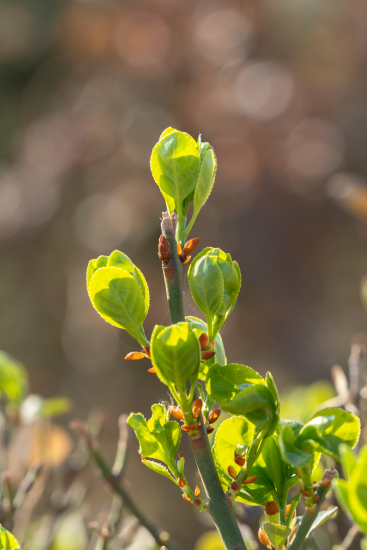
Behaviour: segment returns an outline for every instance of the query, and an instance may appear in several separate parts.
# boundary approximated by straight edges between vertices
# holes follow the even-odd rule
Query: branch
[[[191,448],[209,501],[209,512],[221,537],[226,550],[247,550],[235,517],[230,500],[226,498],[214,463],[209,441],[202,415],[198,418],[202,425],[201,432],[199,438],[190,439]],[[185,320],[182,296],[182,267],[177,251],[177,243],[175,238],[176,220],[175,215],[168,216],[165,212],[161,225],[162,235],[160,239],[158,255],[161,260],[165,282],[171,322],[176,323]],[[194,399],[200,397],[196,389]]]
[[[83,420],[75,420],[70,423],[70,428],[80,437],[87,447],[91,459],[115,494],[119,495],[123,500],[125,504],[130,511],[138,520],[151,534],[159,546],[165,544],[168,550],[178,550],[176,545],[169,540],[169,536],[167,532],[158,529],[145,515],[138,507],[132,499],[126,489],[120,485],[120,481],[113,473],[109,464],[100,450],[97,439],[92,435],[88,426]]]
[[[319,486],[317,490],[316,495],[320,496],[319,500],[314,508],[306,507],[305,511],[300,524],[292,541],[286,550],[300,550],[303,544],[307,537],[309,532],[317,517],[319,511],[325,499],[326,495],[330,488],[330,484],[326,486]],[[331,470],[327,469],[324,473],[322,479],[329,479],[331,483],[337,473],[336,470]]]

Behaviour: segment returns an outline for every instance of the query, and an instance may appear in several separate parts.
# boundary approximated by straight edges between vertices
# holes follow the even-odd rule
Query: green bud
[[[238,444],[235,450],[235,454],[242,457],[246,454],[249,448],[249,445]]]

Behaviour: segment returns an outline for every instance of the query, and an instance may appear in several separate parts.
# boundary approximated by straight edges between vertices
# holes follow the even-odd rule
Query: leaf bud
[[[209,434],[213,432],[214,431],[214,427],[212,426],[207,426],[206,428],[207,434]]]
[[[234,459],[235,463],[241,467],[245,465],[246,461],[246,458],[237,456],[235,455]]]
[[[195,497],[199,497],[200,495],[200,489],[197,485],[195,488]]]
[[[198,418],[201,412],[202,406],[202,400],[201,398],[197,398],[192,404],[192,411],[194,418]]]
[[[150,351],[150,346],[145,346],[147,347],[144,347],[145,354],[149,359],[151,358]]]
[[[178,255],[179,258],[183,265],[184,264],[185,264],[189,262],[191,258],[191,256],[186,255],[188,254],[182,253]]]
[[[231,484],[231,489],[237,492],[237,490],[238,492],[240,488],[240,484],[237,481],[233,481]]]
[[[183,425],[182,424],[181,429],[185,432],[189,432],[193,431],[197,429],[197,425],[195,424],[193,424],[189,426]]]
[[[201,238],[194,238],[185,243],[183,250],[184,253],[189,254],[190,254],[195,250],[199,243],[200,239]]]
[[[309,498],[311,495],[311,493],[307,490],[300,488],[300,490],[301,494],[307,498]]]
[[[246,454],[249,448],[249,445],[238,444],[235,450],[235,456],[244,457]]]
[[[124,359],[127,360],[139,360],[145,357],[145,353],[141,352],[131,352],[127,354]]]
[[[181,488],[185,487],[186,483],[184,479],[181,477],[180,476],[177,480],[178,483]]]
[[[264,530],[260,527],[258,532],[258,536],[259,540],[263,545],[268,547],[269,549],[270,547],[270,542]]]
[[[243,485],[247,485],[255,482],[257,478],[257,475],[255,475],[247,478],[243,481]]]
[[[178,407],[173,406],[169,406],[168,409],[168,411],[172,417],[173,416],[176,420],[184,420],[184,415],[182,410]]]
[[[217,421],[221,413],[221,409],[217,408],[215,409],[213,409],[209,412],[208,419],[209,424],[212,424]]]
[[[202,502],[200,498],[195,498],[193,502],[194,502],[195,505],[199,507],[200,506]]]
[[[167,262],[171,259],[171,255],[172,255],[169,242],[166,237],[165,238],[163,234],[159,238],[158,251],[158,255],[159,259],[163,262]]]
[[[289,536],[289,540],[288,538],[289,543],[291,542],[297,531],[297,528],[298,530],[300,524],[296,524]]]
[[[275,501],[267,501],[265,505],[265,514],[269,515],[267,516],[272,516],[280,512],[280,511],[279,507]]]
[[[317,496],[313,499],[312,503],[314,504],[317,504],[319,501],[321,497],[320,495],[315,495]]]
[[[183,452],[180,452],[179,451],[178,456],[180,459],[184,457]]]
[[[188,502],[191,502],[192,499],[184,493],[183,492],[182,497],[183,499]]]
[[[201,350],[205,350],[205,349],[209,344],[209,338],[207,334],[206,333],[202,333],[199,338],[199,342],[201,347]]]
[[[157,372],[155,368],[153,367],[147,370],[149,371],[147,372],[151,373],[156,374]]]
[[[204,360],[208,360],[212,358],[215,354],[216,352],[212,350],[207,350],[209,351],[202,351],[202,359]]]
[[[332,483],[331,482],[329,478],[325,478],[321,480],[318,484],[319,486],[324,487],[328,486]]]
[[[236,471],[232,465],[229,465],[228,468],[228,472],[230,476],[234,479],[238,478],[237,477],[237,475]]]

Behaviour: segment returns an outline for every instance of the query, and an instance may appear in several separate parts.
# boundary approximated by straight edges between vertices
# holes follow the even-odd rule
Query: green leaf
[[[166,464],[171,472],[178,478],[179,474],[177,471],[176,456],[181,438],[181,430],[179,424],[175,421],[168,421],[169,414],[164,405],[161,404],[152,406],[152,417],[148,422],[141,413],[131,413],[126,422],[133,428],[140,443],[140,454],[144,457],[159,460]]]
[[[199,342],[194,332],[190,327],[189,323],[185,322],[181,322],[168,327],[156,326],[153,332],[151,342],[151,356],[153,364],[161,381],[169,386],[176,386],[180,394],[185,391],[187,381],[190,380],[194,385],[198,374],[201,357],[201,350]]]
[[[272,392],[269,390],[261,376],[249,367],[238,364],[229,364],[223,367],[215,363],[209,370],[206,381],[207,390],[211,398],[217,401],[224,410],[230,413],[244,416],[261,430],[269,430],[269,436],[276,427],[278,419],[276,408]]]
[[[148,343],[145,337],[142,327],[142,323],[145,317],[146,306],[141,288],[132,275],[125,270],[115,267],[102,267],[97,270],[92,277],[89,284],[88,289],[89,296],[94,307],[101,316],[101,317],[114,326],[125,329],[144,347]]]
[[[13,535],[2,526],[0,524],[0,550],[20,550],[20,546],[18,541],[17,541]]]
[[[319,512],[307,535],[308,538],[316,528],[320,526],[333,516],[334,516],[337,511],[339,507],[335,506],[333,507],[323,511]]]
[[[202,162],[199,178],[195,190],[193,205],[193,217],[196,218],[200,210],[208,199],[214,184],[217,167],[217,161],[212,147],[208,144],[202,144],[201,148]]]
[[[252,443],[254,434],[254,426],[241,416],[234,416],[222,422],[215,434],[214,450],[217,460],[224,470],[227,470],[228,466],[232,465],[238,474],[240,467],[234,463],[234,452],[238,444],[249,445]]]
[[[10,401],[18,405],[26,393],[28,388],[28,378],[27,373],[22,364],[4,351],[0,351],[0,396],[3,392]]]
[[[288,527],[284,525],[270,523],[266,521],[262,526],[269,539],[270,542],[275,549],[276,550],[282,550],[284,543],[289,536],[292,530]]]
[[[340,460],[342,464],[345,478],[349,481],[357,462],[355,455],[349,446],[345,444],[341,444],[339,448]]]
[[[172,481],[177,485],[178,484],[176,480],[170,473],[166,467],[165,467],[161,464],[157,462],[150,460],[143,459],[142,461],[145,466],[146,466],[155,472],[166,477]]]
[[[98,269],[102,267],[106,267],[109,259],[107,256],[100,256],[96,259],[92,259],[94,260],[89,261],[87,269],[86,279],[87,289],[88,287],[91,279],[94,274]]]
[[[213,350],[215,351],[215,355],[213,358],[200,363],[198,378],[201,380],[205,380],[208,371],[211,365],[215,362],[222,366],[227,364],[223,342],[219,332],[215,338],[215,344]],[[208,334],[208,328],[206,323],[200,319],[191,316],[187,316],[185,319],[189,324],[198,339],[203,333]]]
[[[191,293],[196,304],[209,320],[219,313],[222,307],[224,296],[224,283],[221,271],[217,264],[216,260],[208,256],[203,256],[200,260],[190,267],[188,277]]]
[[[153,177],[162,192],[171,197],[176,201],[177,208],[181,205],[183,201],[195,188],[200,172],[200,155],[195,141],[192,137],[185,133],[177,131],[173,131],[163,135],[154,148],[152,154],[150,164]]]
[[[348,445],[352,448],[356,445],[360,434],[360,422],[358,418],[350,412],[335,408],[327,408],[315,414],[311,419],[301,430],[298,435],[296,445],[305,450],[311,448],[329,455],[336,460],[340,461],[339,447],[343,443]]]
[[[283,425],[279,437],[279,445],[281,452],[283,460],[290,465],[296,467],[302,467],[310,464],[313,456],[311,453],[303,451],[296,446],[296,438],[295,431],[288,423]]]

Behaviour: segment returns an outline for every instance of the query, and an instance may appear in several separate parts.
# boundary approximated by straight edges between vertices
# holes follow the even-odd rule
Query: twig
[[[113,474],[110,466],[101,452],[96,438],[91,434],[87,424],[81,420],[75,420],[70,423],[70,428],[76,432],[79,437],[83,440],[87,447],[91,458],[105,480],[114,492],[121,497],[129,510],[150,533],[159,545],[165,544],[168,550],[177,550],[177,546],[169,540],[169,536],[167,532],[158,529],[145,515],[136,505],[124,487],[120,485],[120,481]]]
[[[113,467],[112,468],[112,472],[115,477],[120,480],[122,476],[126,464],[128,453],[128,433],[126,421],[127,421],[127,415],[121,415],[118,420],[119,430],[119,437],[117,451]]]
[[[33,487],[35,482],[41,471],[43,466],[42,464],[38,464],[30,469],[19,485],[18,490],[14,498],[13,503],[14,509],[18,509],[23,503],[26,497],[29,492]]]

